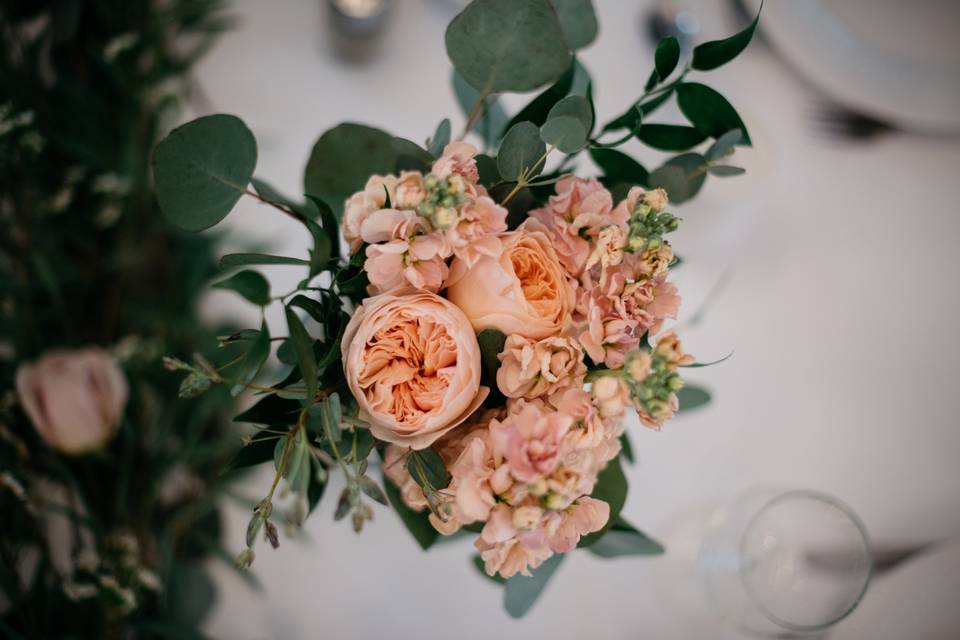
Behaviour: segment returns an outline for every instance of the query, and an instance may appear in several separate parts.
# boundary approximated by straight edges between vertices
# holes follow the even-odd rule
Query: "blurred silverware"
[[[828,137],[854,142],[866,142],[899,131],[896,126],[838,104],[828,102],[817,106],[813,112],[813,122],[820,132]]]

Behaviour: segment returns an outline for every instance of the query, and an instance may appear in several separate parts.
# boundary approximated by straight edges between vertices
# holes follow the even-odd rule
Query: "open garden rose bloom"
[[[369,298],[358,308],[347,327],[342,342],[346,380],[374,436],[382,440],[416,449],[426,448],[444,434],[464,421],[482,402],[490,390],[480,386],[481,365],[479,348],[471,325],[462,312],[447,300],[429,292],[400,292]]]
[[[42,438],[49,446],[69,454],[81,454],[99,449],[112,438],[119,424],[128,396],[128,386],[123,374],[111,355],[98,347],[72,351],[62,350],[48,352],[35,362],[21,365],[16,373],[16,386],[21,405]]]
[[[500,235],[501,249],[498,257],[482,256],[470,267],[457,257],[452,262],[447,294],[450,300],[463,310],[477,332],[489,328],[495,328],[508,335],[513,334],[536,340],[560,334],[569,324],[574,304],[573,289],[542,226],[536,220],[528,220],[516,230]]]

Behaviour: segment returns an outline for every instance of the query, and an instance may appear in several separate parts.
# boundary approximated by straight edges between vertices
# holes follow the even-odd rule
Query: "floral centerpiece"
[[[737,146],[749,144],[748,132],[731,105],[714,90],[688,77],[723,65],[747,47],[757,21],[736,36],[698,46],[683,67],[676,38],[662,40],[643,94],[620,116],[598,127],[590,77],[573,52],[593,41],[598,30],[590,1],[476,0],[450,23],[445,38],[466,120],[461,137],[452,141],[450,120],[444,120],[424,146],[360,124],[344,123],[320,135],[304,172],[304,202],[286,198],[254,175],[257,142],[236,116],[210,115],[177,128],[155,149],[155,176],[160,206],[174,223],[198,231],[220,222],[246,194],[301,222],[314,243],[306,258],[248,253],[223,256],[221,267],[241,270],[213,285],[235,291],[256,305],[282,304],[288,335],[273,339],[267,322],[224,339],[225,348],[237,350],[223,366],[170,359],[167,366],[187,372],[183,388],[191,395],[219,382],[264,396],[237,420],[258,425],[234,465],[274,462],[275,481],[253,512],[239,565],[250,565],[261,530],[274,548],[279,544],[274,507],[282,481],[293,496],[286,519],[299,524],[320,501],[330,470],[342,471],[347,483],[337,502],[336,519],[350,516],[357,532],[374,516],[371,501],[392,505],[424,549],[442,535],[471,532],[484,573],[506,583],[506,608],[522,616],[565,554],[582,547],[604,556],[661,552],[661,547],[619,516],[628,490],[620,459],[631,457],[624,416],[635,411],[643,425],[657,430],[679,410],[683,367],[698,366],[667,325],[676,318],[681,298],[669,275],[678,260],[667,237],[681,222],[668,208],[694,196],[707,178],[743,172],[723,162]],[[267,280],[249,265],[281,264],[305,270],[297,290],[274,297]],[[651,172],[618,148],[635,138],[653,148],[683,152]],[[530,91],[548,87],[511,119],[495,99],[502,93]],[[289,370],[279,382],[265,383],[258,376],[275,342]],[[674,95],[689,125],[647,123],[654,111]],[[573,170],[586,150],[603,175],[579,178]],[[384,486],[368,472],[373,450],[382,461]]]

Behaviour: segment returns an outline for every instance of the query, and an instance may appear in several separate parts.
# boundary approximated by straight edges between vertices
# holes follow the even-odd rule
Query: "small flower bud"
[[[235,566],[240,569],[248,569],[252,564],[255,558],[255,553],[252,549],[248,548],[240,552],[235,559]]]
[[[438,184],[438,180],[434,174],[428,174],[424,179],[424,186],[428,189],[432,189],[436,188]]]
[[[445,229],[453,225],[457,218],[457,212],[455,209],[448,207],[437,208],[433,217],[433,223],[436,228]]]
[[[516,528],[524,530],[530,530],[538,525],[542,517],[543,511],[540,507],[534,506],[522,506],[513,511],[513,523]]]

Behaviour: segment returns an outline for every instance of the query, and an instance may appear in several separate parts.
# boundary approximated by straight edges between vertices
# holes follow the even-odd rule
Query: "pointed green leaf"
[[[678,413],[695,409],[707,405],[711,400],[711,394],[705,389],[701,387],[693,385],[686,385],[677,392],[677,396],[679,404]]]
[[[569,66],[572,55],[556,12],[548,0],[474,0],[448,25],[445,35],[447,53],[457,70],[469,84],[477,90],[491,92],[522,92],[534,90],[559,78]]]
[[[417,483],[422,487],[426,487],[425,483],[437,490],[446,488],[448,484],[448,473],[442,459],[434,449],[428,447],[422,450],[411,450],[406,461],[406,468]]]
[[[188,231],[199,231],[215,225],[228,215],[246,189],[253,175],[257,157],[257,150],[255,138],[243,121],[232,115],[217,114],[196,119],[175,129],[157,146],[153,157],[155,188],[161,210],[174,225]]]
[[[438,158],[442,153],[445,146],[450,142],[451,134],[451,124],[449,119],[445,118],[439,124],[435,132],[430,140],[429,152],[434,158]]]
[[[270,291],[269,282],[259,273],[249,270],[243,270],[224,280],[214,283],[210,287],[231,290],[236,292],[254,304],[262,306],[269,304],[270,300]]]
[[[285,313],[293,349],[297,357],[297,363],[306,388],[306,398],[309,403],[316,395],[318,388],[317,364],[314,352],[313,341],[296,312],[289,306],[285,306]]]
[[[676,67],[679,60],[680,52],[680,47],[678,39],[672,35],[663,39],[659,42],[655,52],[655,69],[660,81],[666,80]]]
[[[254,423],[269,426],[288,426],[294,424],[297,419],[297,415],[301,408],[300,403],[295,400],[284,399],[274,394],[265,396],[250,408],[233,418],[234,422]]]
[[[388,479],[384,476],[384,488],[389,501],[405,526],[422,549],[426,550],[434,544],[439,537],[439,533],[432,525],[429,520],[429,511],[416,512],[406,506],[402,499],[399,489]]]
[[[728,165],[715,165],[710,167],[708,171],[712,175],[719,177],[731,177],[745,174],[746,172],[744,168]]]
[[[694,127],[664,124],[645,124],[640,127],[637,137],[647,145],[656,149],[668,151],[684,151],[696,146],[705,140],[707,136]]]
[[[222,473],[226,473],[240,469],[261,464],[272,459],[275,446],[278,438],[268,435],[259,435],[239,450],[231,461],[224,469]]]
[[[301,259],[283,256],[253,253],[236,253],[234,254],[226,254],[220,260],[219,265],[221,269],[226,269],[240,266],[255,265],[309,265],[308,261]]]
[[[597,38],[598,28],[596,15],[591,0],[550,0],[557,14],[563,33],[568,45],[575,50],[585,47],[593,42]]]
[[[553,106],[567,95],[572,87],[576,69],[579,64],[575,58],[570,66],[559,79],[530,102],[514,116],[502,130],[504,132],[514,125],[520,122],[528,121],[539,127],[545,123],[549,113]]]
[[[623,182],[635,185],[647,186],[649,175],[647,170],[638,162],[631,157],[617,150],[601,148],[591,148],[590,156],[603,172],[605,177],[611,182]]]
[[[691,65],[695,70],[708,71],[719,67],[734,59],[747,47],[751,40],[758,23],[760,11],[747,28],[728,38],[704,43],[694,48]]]
[[[236,379],[240,383],[233,386],[230,393],[235,396],[244,390],[246,384],[251,382],[257,375],[270,353],[270,337],[268,325],[263,321],[258,337],[253,342],[241,361],[234,368],[228,369],[232,378]]]
[[[518,573],[506,581],[504,599],[505,607],[509,615],[514,618],[519,618],[525,615],[532,607],[541,595],[555,572],[567,554],[560,553],[553,555],[542,563],[537,569],[533,570],[531,578]]]
[[[751,143],[746,127],[733,107],[721,94],[703,84],[686,82],[676,87],[678,102],[681,111],[690,122],[705,135],[715,138],[719,138],[733,129],[739,129],[742,133],[742,138],[739,144],[750,147]]]

